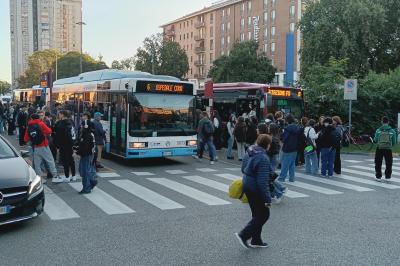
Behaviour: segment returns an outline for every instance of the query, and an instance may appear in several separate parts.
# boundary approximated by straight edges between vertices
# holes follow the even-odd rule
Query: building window
[[[248,28],[251,28],[252,24],[252,17],[248,17]]]
[[[264,10],[265,9],[269,8],[268,7],[268,0],[264,0],[263,3]]]
[[[241,11],[242,14],[244,12],[245,8],[245,3],[242,3],[241,8],[240,12]]]
[[[295,15],[295,6],[293,5],[291,6],[290,7],[290,16],[292,19]]]
[[[229,21],[227,24],[227,31],[229,32],[230,31],[230,27],[231,23]]]
[[[193,27],[193,20],[191,20],[191,24]]]
[[[272,26],[274,27],[271,27],[271,37],[273,38],[275,36],[276,32],[276,27]]]
[[[182,29],[182,24],[180,22],[179,26],[180,24],[180,29]]]
[[[187,33],[187,39],[189,39],[189,33]]]
[[[275,43],[273,43],[275,42],[271,43],[271,53],[274,53],[275,51]]]
[[[269,29],[265,28],[264,33],[264,40],[267,40],[268,38],[268,30]]]
[[[276,11],[274,10],[272,10],[271,15],[271,20],[274,21],[275,21],[276,17]]]
[[[221,32],[224,33],[225,29],[225,25],[223,22],[221,25]]]
[[[183,38],[185,41],[186,37],[186,34],[183,34]]]
[[[190,62],[193,62],[193,56],[190,57]]]
[[[290,23],[289,31],[292,33],[295,31],[295,23]]]
[[[240,40],[242,43],[245,39],[245,34],[243,33],[242,32],[240,36]]]
[[[251,40],[252,38],[252,33],[250,30],[248,33],[248,40]]]
[[[245,24],[245,20],[243,17],[241,20],[241,30],[244,30]]]
[[[191,38],[193,38],[193,32],[191,32]]]
[[[210,16],[210,23],[213,23],[214,19],[213,13],[211,13]]]
[[[182,40],[182,36],[180,34],[179,36],[180,42]]]
[[[187,27],[189,27],[189,21],[187,21]]]
[[[227,10],[227,16],[229,17],[231,12],[231,8],[229,7]]]
[[[225,17],[225,9],[223,9],[222,12],[222,17]]]
[[[229,46],[230,42],[230,36],[227,36],[227,43]]]
[[[225,37],[222,37],[221,40],[221,47],[224,47],[225,45]]]
[[[213,61],[213,53],[210,53],[210,62],[212,65]]]
[[[276,4],[276,0],[272,0],[272,5],[274,6]]]
[[[268,44],[264,44],[263,47],[263,52],[266,53],[267,53],[268,49],[267,51],[268,47]]]
[[[210,27],[210,36],[211,38],[214,37],[213,34],[213,27]]]
[[[263,20],[264,24],[267,24],[268,18],[268,12],[264,12]]]
[[[213,50],[214,48],[214,41],[212,40],[210,40],[210,50]]]
[[[230,56],[230,50],[227,51],[227,56]]]
[[[193,44],[191,44],[191,50],[193,50]]]
[[[247,9],[248,13],[251,13],[252,9],[252,2],[250,1],[248,1],[247,5]]]

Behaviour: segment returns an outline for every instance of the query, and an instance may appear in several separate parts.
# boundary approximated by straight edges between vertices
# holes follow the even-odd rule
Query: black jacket
[[[63,119],[65,120],[61,120],[57,121],[54,127],[54,142],[56,146],[56,147],[61,148],[67,147],[71,147],[74,145],[74,141],[72,136],[73,124],[71,120],[69,119]]]
[[[94,134],[95,130],[94,125],[89,119],[87,122],[87,126],[85,126],[84,122],[82,122],[79,134],[78,146],[78,150],[77,154],[81,156],[87,156],[91,155],[95,153],[95,139]]]
[[[336,148],[340,146],[340,135],[332,125],[327,126],[329,127],[324,127],[321,131],[321,132],[318,138],[319,142],[319,147],[322,148]]]

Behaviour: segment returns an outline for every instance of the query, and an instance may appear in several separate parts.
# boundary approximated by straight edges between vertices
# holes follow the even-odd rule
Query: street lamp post
[[[82,21],[78,22],[75,24],[80,25],[81,29],[80,27],[81,33],[80,31],[81,35],[81,42],[80,47],[81,45],[80,58],[80,72],[81,74],[83,72],[82,65],[83,48],[82,46],[83,40],[82,38],[83,34],[82,31],[83,33],[83,25],[86,25],[86,23]]]

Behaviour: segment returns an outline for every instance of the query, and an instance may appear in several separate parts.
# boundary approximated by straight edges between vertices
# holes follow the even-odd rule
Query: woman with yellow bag
[[[247,197],[252,214],[252,218],[250,221],[241,232],[235,234],[242,246],[246,248],[252,247],[257,248],[264,248],[268,247],[268,244],[262,241],[261,236],[262,228],[269,218],[270,214],[271,198],[269,188],[269,179],[271,167],[266,151],[271,143],[271,136],[264,134],[262,134],[257,137],[256,145],[251,146],[247,151],[243,159],[242,167],[243,177],[243,191]],[[247,241],[251,239],[250,245]]]

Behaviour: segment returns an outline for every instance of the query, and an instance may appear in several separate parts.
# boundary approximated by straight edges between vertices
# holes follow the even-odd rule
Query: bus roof
[[[282,88],[282,89],[286,88],[287,89],[292,87],[289,87],[281,86],[268,84],[254,83],[242,82],[238,82],[236,83],[213,83],[213,90],[221,91],[226,90],[250,90],[257,89],[276,88]],[[200,91],[204,91],[205,87],[201,87]]]
[[[131,78],[134,79],[144,79],[161,80],[180,81],[180,79],[171,76],[159,75],[153,75],[149,73],[145,72],[135,71],[126,71],[107,69],[103,69],[105,70],[100,70],[83,73],[78,76],[58,80],[54,82],[54,85],[59,85],[77,83],[96,81],[101,81],[117,79]]]

